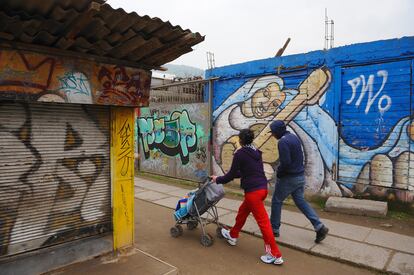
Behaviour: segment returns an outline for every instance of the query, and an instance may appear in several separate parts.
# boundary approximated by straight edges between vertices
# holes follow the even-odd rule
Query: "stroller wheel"
[[[189,230],[193,230],[197,228],[198,224],[198,222],[196,221],[189,221],[187,224],[187,229]]]
[[[183,231],[182,226],[180,225],[175,225],[175,226],[170,228],[170,235],[175,238],[176,238],[182,235]]]
[[[202,235],[200,240],[201,244],[205,247],[208,247],[213,245],[214,241],[213,237],[209,234],[207,233],[206,235]]]
[[[217,238],[222,239],[224,238],[221,232],[221,231],[223,227],[219,226],[218,226],[216,230],[216,234]]]

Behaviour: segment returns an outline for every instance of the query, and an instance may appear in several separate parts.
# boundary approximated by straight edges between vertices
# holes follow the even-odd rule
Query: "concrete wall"
[[[140,108],[140,115],[137,121],[138,125],[138,135],[140,159],[140,168],[142,171],[174,177],[198,181],[208,175],[208,161],[209,157],[208,148],[209,127],[208,110],[208,104],[204,103],[191,104],[151,105],[149,108]]]
[[[150,79],[150,72],[143,70],[121,66],[97,63],[92,61],[73,58],[47,55],[18,50],[0,49],[0,99],[49,102],[57,102],[127,106],[148,106]]]
[[[277,141],[268,135],[268,124],[275,119],[282,119],[289,123],[289,129],[300,137],[304,148],[306,165],[307,191],[314,194],[345,196],[360,196],[413,202],[414,192],[414,167],[413,74],[414,37],[386,40],[335,48],[328,51],[317,51],[308,53],[254,61],[207,70],[206,78],[221,77],[214,83],[213,106],[214,133],[213,138],[213,169],[216,174],[222,174],[229,168],[234,151],[238,146],[236,136],[241,128],[252,128],[258,136],[255,141],[262,151],[266,173],[270,180],[274,175],[274,170],[278,163]]]

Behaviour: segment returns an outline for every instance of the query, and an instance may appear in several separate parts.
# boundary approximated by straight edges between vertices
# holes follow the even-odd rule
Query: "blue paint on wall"
[[[312,158],[316,155],[325,168],[321,169],[312,164],[314,178],[324,178],[316,189],[326,188],[327,177],[334,180],[338,175],[339,189],[342,195],[348,192],[361,192],[355,189],[355,185],[362,182],[366,184],[410,189],[414,188],[408,178],[396,172],[405,158],[404,152],[413,155],[414,142],[410,136],[410,126],[413,127],[413,77],[414,37],[370,42],[335,48],[327,51],[318,51],[281,57],[258,60],[213,69],[206,72],[206,78],[219,77],[214,83],[213,95],[213,118],[216,127],[225,126],[232,129],[219,129],[215,128],[216,132],[228,132],[229,136],[234,135],[243,125],[251,126],[258,123],[265,124],[288,110],[292,110],[292,118],[288,118],[297,133],[301,133],[302,141],[310,144],[307,149],[308,158]],[[279,99],[273,98],[272,104],[278,105],[274,112],[266,117],[246,114],[244,110],[244,102],[252,102],[257,90],[271,89],[269,85],[277,85]],[[312,78],[312,74],[326,70],[329,77],[329,85],[323,87],[317,101],[302,108],[295,109],[294,101],[300,102],[297,95],[309,92],[317,83]],[[392,182],[382,182],[376,174],[378,167],[370,166],[377,154],[379,159],[384,159],[388,166],[382,170],[391,174]],[[226,143],[227,137],[217,137],[213,141],[218,148]],[[219,149],[215,149],[215,159],[218,167],[222,167]],[[304,87],[305,81],[311,81],[312,85]],[[413,173],[407,165],[407,174]],[[254,109],[253,102],[248,107]]]

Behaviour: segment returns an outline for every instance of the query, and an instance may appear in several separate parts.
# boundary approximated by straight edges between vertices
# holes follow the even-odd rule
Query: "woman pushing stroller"
[[[223,236],[231,246],[236,245],[239,233],[244,225],[249,214],[252,213],[261,231],[263,237],[266,254],[260,257],[263,262],[269,264],[282,265],[283,261],[281,253],[275,241],[270,221],[264,205],[264,201],[268,193],[267,186],[267,180],[264,171],[262,157],[262,152],[256,148],[252,143],[254,139],[254,133],[248,129],[242,129],[239,134],[239,142],[242,147],[235,152],[230,170],[224,176],[212,176],[212,181],[218,184],[224,184],[229,182],[236,178],[241,178],[241,187],[244,191],[244,199],[239,208],[236,218],[235,225],[229,230],[223,228],[221,232]]]

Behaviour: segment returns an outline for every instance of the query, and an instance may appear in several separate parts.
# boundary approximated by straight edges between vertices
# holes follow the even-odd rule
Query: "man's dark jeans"
[[[324,226],[320,220],[317,214],[312,207],[308,204],[304,198],[305,176],[286,176],[288,177],[278,178],[277,179],[272,199],[271,216],[271,222],[274,232],[279,232],[280,225],[281,219],[281,212],[283,201],[290,195],[291,195],[296,205],[312,224],[316,232],[317,231]]]

